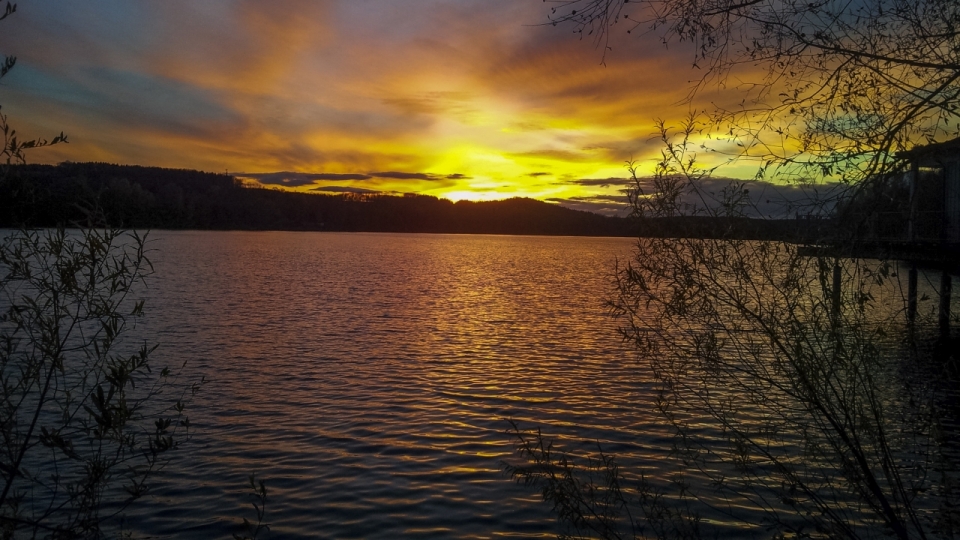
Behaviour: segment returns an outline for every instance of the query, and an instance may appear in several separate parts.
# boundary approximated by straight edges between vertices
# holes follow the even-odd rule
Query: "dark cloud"
[[[534,177],[547,176],[551,174],[552,173],[544,172],[531,172],[533,173],[528,173],[527,176]]]
[[[254,179],[262,184],[269,185],[278,185],[292,187],[298,187],[313,184],[319,181],[335,181],[368,180],[371,176],[360,174],[313,173],[283,172],[277,172],[273,173],[239,173],[235,176]]]
[[[681,195],[681,205],[689,213],[699,213],[705,210],[716,210],[722,207],[725,192],[735,184],[742,184],[747,196],[746,204],[742,209],[746,217],[776,219],[788,219],[800,215],[830,213],[838,195],[845,186],[840,184],[806,184],[802,183],[781,185],[763,181],[746,181],[727,178],[708,178],[697,182]],[[551,198],[546,200],[569,208],[607,215],[627,216],[631,208],[626,192],[633,184],[632,180],[611,178],[607,179],[583,179],[572,182],[579,185],[604,187],[623,186],[619,194],[599,194],[566,198]],[[646,193],[652,193],[654,189],[654,177],[643,177],[638,179],[642,190]]]
[[[828,213],[832,210],[838,196],[846,186],[838,183],[820,184],[797,183],[782,185],[765,181],[751,180],[747,181],[727,178],[707,178],[698,181],[681,196],[681,202],[691,213],[705,209],[714,210],[721,208],[725,194],[734,184],[742,184],[747,193],[747,203],[742,209],[747,217],[778,219],[794,218],[798,215]],[[641,188],[646,193],[652,193],[654,179],[650,177],[639,178]]]
[[[262,184],[295,187],[313,184],[319,181],[363,181],[375,179],[414,180],[436,181],[443,180],[457,180],[468,179],[472,177],[459,173],[455,173],[442,176],[428,173],[387,171],[366,174],[352,173],[348,174],[324,173],[277,172],[273,173],[238,173],[236,176],[256,180]]]
[[[377,190],[344,186],[320,186],[309,190],[316,192],[339,193],[373,194],[383,194],[384,192]]]
[[[372,177],[405,180],[437,180],[439,177],[435,175],[427,173],[413,173],[405,172],[387,171],[385,172],[372,172],[368,174]]]
[[[193,86],[174,79],[122,69],[102,67],[76,67],[67,72],[55,72],[26,64],[21,66],[18,62],[15,72],[17,88],[39,102],[44,109],[61,108],[68,111],[73,109],[75,114],[95,114],[115,126],[121,126],[125,129],[152,130],[190,139],[207,139],[215,137],[225,130],[240,129],[245,121],[239,113],[219,101],[221,97],[215,92]]]
[[[630,213],[630,206],[625,196],[612,196],[600,195],[598,196],[586,196],[566,198],[553,198],[547,199],[547,201],[556,203],[564,207],[576,210],[586,211],[609,216],[617,216],[624,217]]]
[[[275,185],[292,187],[296,187],[308,185],[315,183],[315,179],[296,175],[286,175],[282,173],[272,173],[257,177],[250,175],[243,175],[239,174],[235,176],[246,178],[252,178],[261,184],[266,185]]]
[[[625,195],[594,195],[590,196],[583,196],[571,197],[564,200],[575,202],[602,202],[621,205],[629,204],[629,198]]]
[[[711,178],[698,182],[699,195],[694,194],[691,198],[699,197],[701,205],[711,208],[719,208],[725,192],[734,183],[742,183],[749,199],[749,204],[745,211],[751,217],[761,217],[777,219],[791,218],[803,214],[831,212],[837,196],[845,186],[837,183],[823,184],[807,184],[801,183],[781,185],[763,181],[742,181],[723,178]]]
[[[580,179],[572,181],[573,184],[584,186],[590,186],[609,187],[613,186],[618,187],[626,187],[632,185],[632,180],[624,178],[606,178],[604,179]]]

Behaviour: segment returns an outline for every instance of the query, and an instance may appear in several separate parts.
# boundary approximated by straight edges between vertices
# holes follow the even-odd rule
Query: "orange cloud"
[[[37,0],[17,13],[19,29],[13,36],[26,69],[0,101],[28,130],[67,132],[72,144],[35,152],[34,161],[88,160],[261,173],[281,171],[318,175],[370,175],[369,179],[342,177],[332,188],[413,191],[460,199],[520,195],[543,198],[618,197],[617,186],[574,182],[578,179],[623,177],[627,158],[651,164],[659,149],[651,137],[653,118],[682,118],[690,106],[680,103],[689,86],[688,53],[622,35],[614,39],[605,65],[600,64],[603,51],[559,28],[535,25],[546,20],[542,4],[494,0],[436,0],[413,3],[310,0],[199,2],[125,3],[110,12],[97,3],[58,3],[53,0]],[[408,178],[371,176],[376,171],[404,171]],[[286,187],[308,190],[319,186],[311,183]]]

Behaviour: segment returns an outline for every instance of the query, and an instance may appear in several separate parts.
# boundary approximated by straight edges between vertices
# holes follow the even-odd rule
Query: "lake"
[[[629,257],[633,240],[617,238],[539,237],[269,232],[152,232],[149,237],[156,273],[148,280],[146,319],[137,334],[160,344],[155,362],[176,364],[187,360],[186,378],[210,380],[190,406],[193,435],[157,480],[155,491],[130,518],[142,535],[176,538],[226,537],[244,517],[254,518],[246,477],[253,472],[268,483],[267,518],[274,538],[531,538],[556,536],[555,520],[535,489],[516,484],[502,472],[502,462],[515,457],[508,418],[571,442],[571,448],[592,451],[598,442],[607,450],[645,460],[656,470],[671,441],[649,404],[650,389],[628,346],[622,343],[603,303],[613,292],[614,260]]]
[[[510,422],[536,430],[577,458],[615,455],[630,498],[642,478],[674,509],[687,507],[680,493],[699,493],[695,508],[703,537],[767,537],[771,518],[779,531],[808,527],[809,508],[782,479],[812,485],[811,502],[831,498],[826,511],[869,536],[882,527],[842,470],[846,463],[824,445],[875,455],[866,410],[885,425],[881,465],[892,462],[915,490],[912,503],[923,526],[940,527],[956,517],[951,486],[960,485],[960,400],[956,385],[957,342],[936,340],[936,272],[921,272],[919,322],[911,340],[903,320],[905,269],[896,265],[875,275],[869,262],[845,271],[862,273],[867,285],[858,295],[845,284],[841,332],[815,326],[838,316],[817,296],[827,294],[816,259],[805,259],[787,273],[780,261],[782,245],[741,243],[745,258],[759,265],[714,267],[718,281],[696,290],[703,301],[732,283],[748,283],[729,290],[779,313],[775,327],[757,329],[734,313],[705,311],[707,318],[637,305],[635,325],[656,330],[667,345],[638,362],[632,347],[621,340],[604,301],[614,295],[613,271],[618,260],[661,262],[637,257],[629,239],[331,233],[154,231],[148,245],[155,271],[135,296],[144,296],[147,311],[124,346],[132,352],[142,341],[158,344],[153,367],[185,365],[180,384],[209,381],[189,404],[193,434],[154,478],[153,490],[126,514],[125,529],[145,538],[227,538],[254,514],[246,478],[255,473],[270,488],[266,519],[275,538],[553,538],[560,529],[534,487],[515,484],[504,472],[505,464],[519,464]],[[693,459],[684,468],[656,403],[666,382],[678,391],[661,404],[684,425]],[[868,442],[850,447],[830,442],[838,432],[820,425],[812,409],[859,417],[851,432]],[[41,476],[61,470],[59,462],[40,455],[28,458]],[[799,349],[782,340],[772,349],[767,340],[780,334],[799,338]],[[80,388],[72,366],[63,372],[65,388]],[[736,435],[746,430],[757,451],[748,453]],[[808,398],[812,382],[824,386],[827,398]],[[678,291],[684,299],[691,274],[685,269]],[[797,288],[769,288],[787,277]],[[863,395],[884,410],[863,409]],[[15,279],[3,294],[19,294]],[[72,355],[81,374],[84,356]],[[657,383],[652,368],[666,377]]]

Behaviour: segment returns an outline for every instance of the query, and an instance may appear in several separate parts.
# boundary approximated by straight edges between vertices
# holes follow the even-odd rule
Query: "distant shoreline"
[[[311,194],[251,188],[232,176],[188,170],[92,163],[65,163],[58,165],[13,165],[0,183],[0,228],[73,226],[91,224],[136,229],[183,231],[343,232],[602,237],[685,237],[801,241],[819,234],[822,224],[793,219],[779,220],[741,218],[685,217],[644,220],[606,216],[527,198],[516,198],[498,201],[453,201],[420,195]]]

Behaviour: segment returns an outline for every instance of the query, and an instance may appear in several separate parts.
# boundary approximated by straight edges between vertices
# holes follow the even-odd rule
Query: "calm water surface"
[[[245,480],[251,472],[266,480],[270,494],[267,510],[273,538],[519,538],[555,536],[557,527],[537,492],[515,484],[501,471],[501,462],[514,456],[507,418],[552,434],[601,443],[606,450],[644,460],[655,467],[670,441],[650,410],[644,375],[616,334],[616,322],[608,317],[602,301],[611,295],[614,259],[629,257],[632,240],[595,238],[310,233],[152,232],[155,270],[147,295],[146,336],[159,344],[158,361],[188,362],[188,377],[210,379],[191,407],[194,436],[163,473],[143,515],[132,517],[142,534],[181,538],[227,537],[242,517],[253,517]]]

